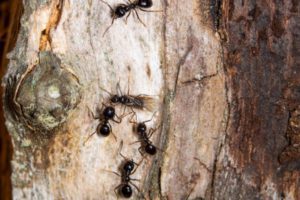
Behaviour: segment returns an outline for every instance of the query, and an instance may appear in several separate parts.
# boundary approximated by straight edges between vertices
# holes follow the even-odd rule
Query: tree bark
[[[137,10],[139,16],[146,26],[142,25],[134,11],[128,19],[116,19],[110,29],[103,35],[112,20],[109,7],[101,1],[90,0],[86,1],[60,0],[44,1],[30,0],[25,2],[18,40],[15,48],[9,55],[9,68],[3,82],[5,87],[4,106],[6,117],[6,125],[12,137],[14,150],[12,164],[13,199],[117,199],[114,189],[121,183],[121,178],[110,172],[120,173],[119,169],[124,159],[119,153],[121,140],[123,144],[122,154],[138,162],[143,159],[138,150],[140,143],[134,143],[138,138],[129,121],[130,116],[124,117],[121,124],[111,122],[114,135],[105,138],[94,135],[87,141],[100,122],[92,117],[91,112],[97,114],[97,108],[110,101],[107,91],[117,93],[116,84],[120,83],[122,92],[134,95],[144,94],[151,95],[157,102],[154,111],[135,110],[139,121],[147,120],[157,111],[148,127],[158,128],[151,139],[159,149],[157,155],[145,158],[132,177],[140,179],[136,184],[140,191],[133,187],[135,199],[241,199],[299,199],[300,184],[299,179],[299,143],[299,85],[298,50],[299,46],[298,23],[299,6],[296,1],[289,0],[282,3],[275,1],[196,0],[189,2],[183,0],[169,1],[154,1],[152,9],[162,12],[145,12]],[[108,5],[116,6],[118,2],[107,0]],[[122,106],[115,106],[119,115],[123,110]]]

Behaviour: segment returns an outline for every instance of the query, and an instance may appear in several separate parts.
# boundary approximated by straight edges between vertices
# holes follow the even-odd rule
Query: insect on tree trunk
[[[133,10],[126,22],[126,17],[115,19],[113,25],[103,34],[112,21],[110,8],[102,1],[48,0],[24,0],[24,11],[16,47],[8,55],[10,61],[8,71],[3,80],[6,124],[13,141],[12,180],[14,199],[117,199],[114,189],[121,183],[121,178],[112,172],[120,173],[120,167],[124,160],[120,153],[136,162],[142,161],[132,178],[140,179],[133,188],[133,199],[281,199],[299,199],[300,139],[299,72],[299,3],[289,0],[283,2],[271,1],[233,0],[153,1],[153,6],[148,9],[160,12],[145,12],[139,9]],[[130,120],[130,114],[123,118],[121,123],[110,122],[113,134],[106,137],[91,136],[100,122],[92,117],[102,106],[109,103],[109,95],[105,90],[113,94],[118,94],[117,83],[123,94],[137,95],[142,94],[148,95],[157,101],[153,111],[134,109],[139,121],[148,120],[157,111],[146,127],[156,129],[151,139],[158,150],[156,155],[143,158],[139,151],[138,137]],[[125,108],[116,104],[116,113],[120,116]],[[106,0],[113,8],[121,2]],[[125,113],[131,112],[126,108]]]

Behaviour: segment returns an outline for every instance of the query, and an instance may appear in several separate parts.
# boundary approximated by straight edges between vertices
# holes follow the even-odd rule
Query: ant
[[[106,92],[110,95],[110,102],[113,104],[120,104],[125,106],[124,109],[122,116],[123,115],[124,115],[126,107],[126,106],[131,108],[131,109],[133,113],[133,108],[141,110],[147,109],[146,110],[150,111],[154,109],[156,105],[155,99],[147,95],[142,94],[138,95],[129,95],[129,87],[126,95],[121,93],[120,85],[118,82],[116,88],[118,94],[113,94],[101,87],[99,88]]]
[[[110,8],[112,15],[112,20],[111,25],[107,28],[103,34],[103,37],[105,34],[113,24],[115,19],[121,18],[123,17],[128,13],[126,17],[126,22],[132,11],[132,9],[135,13],[139,21],[145,26],[146,26],[145,24],[140,18],[136,9],[139,9],[145,12],[160,12],[162,11],[150,10],[145,10],[147,9],[151,7],[152,7],[153,3],[152,0],[136,0],[133,2],[130,0],[126,0],[129,2],[126,4],[118,4],[114,9],[106,2],[102,0],[100,0],[104,3]]]
[[[106,137],[107,137],[111,132],[116,140],[116,136],[112,133],[112,128],[109,122],[109,120],[111,120],[117,123],[121,123],[121,118],[115,114],[115,108],[111,106],[106,106],[103,102],[104,109],[100,109],[104,111],[102,111],[102,115],[100,116],[95,116],[93,112],[91,112],[94,119],[99,119],[100,121],[96,129],[96,131],[91,134],[84,143],[86,143],[96,132],[100,137],[100,135]],[[114,119],[116,116],[118,119],[119,120]]]
[[[141,163],[143,159],[138,163],[134,162],[133,159],[130,159],[124,156],[121,152],[121,150],[123,145],[123,141],[121,141],[119,153],[122,157],[124,159],[124,163],[122,164],[120,169],[121,173],[121,174],[111,171],[107,171],[110,172],[111,172],[120,177],[121,177],[121,184],[118,185],[114,190],[115,193],[118,197],[117,193],[121,194],[124,198],[130,198],[132,195],[133,191],[131,186],[133,186],[137,189],[139,193],[141,193],[139,189],[132,181],[139,181],[139,179],[135,179],[130,177],[133,173],[134,174],[137,169]]]
[[[138,142],[142,142],[142,146],[138,149],[141,154],[142,156],[144,152],[140,151],[143,149],[143,151],[150,155],[154,155],[157,153],[157,149],[159,149],[154,145],[152,144],[152,140],[151,142],[150,139],[152,135],[158,128],[152,129],[154,128],[150,128],[147,134],[147,128],[146,123],[152,120],[156,112],[152,115],[151,119],[141,122],[137,123],[137,117],[136,117],[136,121],[132,121],[133,116],[137,116],[136,115],[135,113],[131,116],[130,122],[136,124],[136,130],[139,135],[140,139]]]

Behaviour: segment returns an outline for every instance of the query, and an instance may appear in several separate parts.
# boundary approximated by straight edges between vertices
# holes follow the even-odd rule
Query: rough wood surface
[[[1,1],[0,4],[0,77],[4,76],[6,72],[8,61],[6,55],[14,46],[17,38],[18,32],[19,22],[21,17],[22,9],[22,3],[18,0],[9,0],[5,1]],[[11,182],[10,178],[11,172],[10,162],[12,157],[12,146],[11,139],[7,130],[5,127],[5,122],[3,108],[3,103],[4,102],[0,101],[0,199],[5,200],[11,200]],[[4,88],[0,86],[0,95],[3,95]]]
[[[227,41],[225,45],[224,63],[228,93],[230,97],[230,116],[226,136],[225,145],[219,158],[214,187],[214,198],[221,199],[225,196],[234,199],[300,199],[300,188],[299,125],[299,86],[300,81],[299,60],[300,39],[299,34],[299,19],[300,6],[298,1],[260,1],[248,0],[246,1],[225,1],[223,7],[223,23]]]
[[[13,139],[14,151],[12,166],[13,195],[15,199],[117,199],[113,189],[121,182],[120,178],[109,171],[118,171],[123,159],[119,154],[120,141],[124,141],[123,154],[137,161],[142,160],[138,150],[139,144],[130,144],[138,139],[126,117],[121,124],[112,123],[113,132],[117,137],[117,142],[112,135],[106,138],[94,136],[84,144],[85,139],[95,130],[99,122],[93,119],[88,108],[95,112],[102,102],[107,102],[109,96],[101,87],[115,94],[118,81],[125,94],[130,88],[130,94],[147,94],[157,98],[156,114],[149,127],[160,127],[153,136],[154,144],[161,149],[156,156],[144,160],[133,177],[140,179],[137,183],[145,199],[299,199],[299,96],[298,53],[299,46],[298,25],[299,5],[293,0],[282,3],[275,1],[195,0],[188,3],[184,0],[168,1],[154,1],[153,10],[162,10],[162,12],[137,12],[147,26],[145,27],[131,14],[126,24],[124,19],[117,19],[107,33],[102,37],[103,32],[111,23],[110,10],[103,2],[94,0],[84,1],[67,0],[37,1],[25,1],[21,28],[16,48],[9,54],[10,68],[3,82],[7,92],[5,98],[6,124]],[[137,111],[139,121],[151,118],[153,112]],[[135,188],[134,198],[138,199],[142,197]],[[120,2],[108,0],[109,4],[114,6]],[[121,114],[122,108],[117,106],[117,112]]]

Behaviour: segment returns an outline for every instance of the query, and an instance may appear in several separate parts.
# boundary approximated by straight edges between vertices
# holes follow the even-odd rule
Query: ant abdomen
[[[132,189],[130,185],[126,184],[124,184],[121,188],[121,192],[122,196],[126,198],[130,198],[131,197],[133,192],[132,193]]]
[[[102,124],[99,124],[97,128],[97,133],[99,136],[103,136],[105,137],[109,135],[111,131],[111,130],[110,126],[106,123]]]
[[[148,8],[152,7],[153,3],[152,4],[152,0],[139,0],[137,3],[138,6],[144,8]]]
[[[149,154],[150,155],[155,155],[157,151],[155,146],[149,143],[145,145],[145,152]]]

